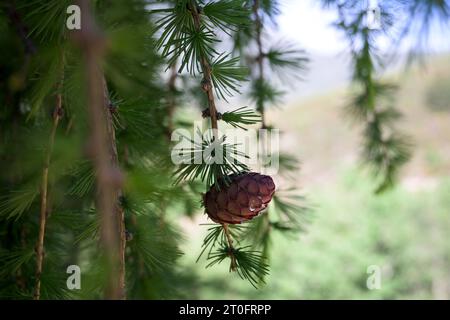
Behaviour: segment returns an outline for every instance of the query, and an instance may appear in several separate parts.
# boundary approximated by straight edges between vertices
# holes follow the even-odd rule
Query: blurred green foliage
[[[375,197],[372,192],[372,182],[366,179],[354,170],[349,170],[341,175],[340,181],[327,187],[322,186],[311,192],[311,198],[317,205],[313,224],[308,233],[302,235],[295,241],[278,235],[274,237],[271,260],[272,268],[265,287],[255,290],[238,281],[234,275],[228,275],[217,270],[197,270],[205,280],[195,293],[195,298],[232,299],[425,299],[448,298],[450,283],[450,243],[448,239],[450,228],[449,210],[450,206],[450,179],[436,180],[436,188],[419,191],[409,191],[406,187],[398,186],[391,192]],[[369,276],[368,267],[375,265],[381,268],[381,289],[368,290],[366,283]],[[197,245],[190,242],[187,256],[182,261],[188,266],[192,260],[191,256],[197,254]]]

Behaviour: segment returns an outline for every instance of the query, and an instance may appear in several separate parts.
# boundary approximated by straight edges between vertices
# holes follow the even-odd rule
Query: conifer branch
[[[48,184],[49,168],[57,129],[60,119],[63,115],[62,102],[62,96],[61,91],[63,83],[63,79],[61,79],[56,88],[56,104],[51,117],[53,118],[51,130],[42,174],[41,189],[41,196],[38,239],[36,245],[36,264],[35,281],[34,300],[39,300],[41,293],[40,289],[41,287],[41,276],[43,268],[44,256],[44,242],[46,229],[47,219],[49,211],[48,198]],[[64,53],[62,53],[61,65],[63,75],[64,72]]]
[[[229,231],[228,227],[229,226],[225,223],[222,224],[227,240],[228,244],[228,254],[231,260],[230,269],[232,271],[236,271],[237,269],[236,256],[235,258],[234,252],[233,241],[231,237],[231,235]]]
[[[203,74],[202,88],[205,92],[207,96],[208,103],[209,109],[209,114],[211,121],[211,126],[213,130],[213,137],[218,139],[218,121],[217,110],[215,104],[215,100],[213,90],[211,71],[211,66],[207,59],[204,55],[200,57],[201,61],[200,61]],[[231,260],[230,269],[231,271],[235,271],[237,266],[232,244],[231,236],[226,223],[222,224],[226,236],[228,241],[229,249],[229,255]],[[195,0],[190,2],[189,7],[193,17],[194,25],[197,31],[200,31],[201,27],[201,22],[197,4]]]
[[[124,288],[124,250],[125,232],[123,222],[123,210],[118,209],[118,203],[121,192],[122,176],[117,161],[117,151],[115,145],[115,137],[110,112],[105,106],[108,100],[106,92],[106,84],[101,66],[102,59],[105,47],[105,39],[96,25],[88,0],[78,0],[83,13],[82,28],[78,35],[78,40],[84,52],[85,67],[87,80],[88,106],[91,134],[91,149],[94,166],[96,170],[97,196],[96,202],[101,219],[101,242],[106,256],[106,278],[105,299],[123,299],[125,295]]]
[[[126,233],[125,220],[125,211],[120,202],[123,197],[123,192],[120,186],[117,190],[115,205],[115,215],[117,219],[118,229],[120,242],[119,247],[119,269],[118,273],[119,281],[119,289],[121,293],[121,299],[126,299],[125,288],[125,276],[126,272],[125,265]],[[111,104],[106,79],[103,77],[104,92],[103,90],[104,99],[103,109],[105,113],[108,135],[109,147],[112,165],[116,170],[120,171],[120,167],[119,162],[114,124],[112,114],[112,112],[109,107]]]
[[[217,113],[217,109],[216,109],[212,83],[211,68],[210,64],[206,56],[202,55],[200,58],[200,62],[203,75],[202,88],[205,92],[207,97],[209,109],[209,113],[211,120],[211,126],[214,132],[214,136],[217,137],[218,124]],[[189,4],[189,9],[192,15],[194,23],[194,26],[197,32],[201,32],[201,20],[200,15],[196,1],[192,0]]]
[[[265,55],[263,51],[262,40],[262,23],[261,18],[258,11],[260,6],[259,0],[254,0],[253,8],[253,12],[255,17],[256,39],[258,50],[258,55],[257,60],[259,71],[259,82],[263,84],[264,78],[264,61]],[[257,106],[258,110],[261,114],[261,127],[262,129],[266,128],[265,113],[265,109],[263,103]]]

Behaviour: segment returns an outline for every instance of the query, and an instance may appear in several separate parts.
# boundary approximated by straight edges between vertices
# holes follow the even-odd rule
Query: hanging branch
[[[213,90],[211,72],[211,67],[206,56],[202,55],[200,58],[200,62],[203,75],[202,84],[202,88],[205,92],[207,97],[209,109],[209,116],[211,120],[211,127],[213,130],[213,141],[218,138],[218,125],[217,112],[215,104],[215,100]],[[234,253],[233,243],[226,223],[222,223],[223,229],[227,239],[228,243],[228,253],[231,260],[230,270],[235,271],[236,269],[236,259]],[[201,22],[196,1],[192,0],[189,4],[189,9],[192,15],[196,31],[199,32],[201,29]]]
[[[258,78],[259,83],[262,84],[264,83],[264,63],[265,55],[263,50],[262,41],[262,32],[263,26],[261,18],[259,14],[259,9],[260,5],[259,0],[254,0],[253,5],[253,11],[255,22],[256,40],[258,52],[256,59],[257,64],[259,73]],[[268,257],[268,242],[270,229],[269,208],[267,213],[259,223],[259,224],[263,230],[257,230],[256,234],[261,234],[262,241],[259,243],[263,243],[263,252],[264,256]],[[261,114],[261,129],[266,129],[265,109],[264,100],[260,100],[257,106],[258,110]],[[265,146],[264,142],[260,145]],[[260,138],[263,139],[264,135]]]
[[[212,85],[211,68],[207,58],[203,55],[202,55],[199,62],[200,62],[203,75],[202,88],[205,92],[207,97],[209,109],[209,115],[211,119],[211,126],[214,132],[214,136],[217,138],[218,123],[217,122],[217,113]],[[199,32],[201,31],[201,22],[196,1],[191,1],[189,4],[189,9],[192,15],[196,31]]]
[[[263,2],[259,0],[250,1],[252,12],[252,23],[251,28],[242,30],[235,34],[235,50],[242,53],[245,48],[250,56],[247,60],[253,70],[253,83],[250,93],[262,118],[260,129],[266,129],[271,126],[266,121],[266,107],[276,104],[283,93],[273,86],[265,73],[265,64],[269,67],[272,75],[278,76],[282,80],[288,75],[295,79],[302,79],[300,71],[304,71],[309,60],[306,55],[304,50],[298,49],[295,44],[282,41],[265,49],[263,35],[264,27],[264,18],[274,19],[279,13],[277,1],[271,1]],[[263,256],[268,257],[271,233],[274,229],[282,232],[302,230],[302,216],[309,212],[309,208],[303,205],[304,198],[296,192],[294,194],[274,195],[272,205],[263,216],[250,225],[250,230],[246,235],[251,241],[254,247],[261,247]],[[298,162],[294,156],[280,154],[280,168],[291,172],[297,170]],[[247,47],[248,41],[254,41],[256,48],[255,53]],[[265,150],[261,150],[260,154],[265,155]],[[261,146],[266,147],[263,140]],[[264,135],[259,138],[264,139]]]
[[[213,44],[220,41],[215,37],[214,27],[221,29],[227,34],[248,24],[250,11],[244,2],[224,0],[207,2],[204,6],[199,6],[197,1],[181,0],[175,3],[173,7],[156,9],[151,12],[162,16],[156,22],[156,29],[162,31],[157,45],[170,66],[179,58],[180,62],[179,73],[186,69],[192,75],[199,73],[203,75],[201,86],[207,97],[208,105],[201,116],[211,118],[212,134],[208,132],[206,136],[200,133],[201,142],[185,137],[193,147],[179,150],[179,156],[182,162],[175,172],[175,183],[185,180],[193,180],[199,177],[205,184],[211,196],[207,202],[205,194],[203,201],[205,211],[216,224],[209,231],[202,246],[202,253],[207,251],[208,267],[230,259],[230,271],[235,271],[242,278],[247,280],[255,287],[262,282],[268,271],[268,266],[263,256],[246,246],[242,247],[234,223],[246,221],[257,215],[265,204],[256,200],[255,205],[259,205],[259,211],[251,207],[249,199],[242,209],[253,214],[228,219],[213,219],[211,208],[208,204],[217,203],[219,199],[212,199],[213,190],[230,187],[231,183],[237,184],[236,177],[246,176],[249,180],[263,178],[260,183],[264,184],[268,181],[273,184],[266,186],[269,195],[275,187],[270,177],[264,177],[255,173],[250,173],[248,167],[236,158],[249,158],[244,153],[237,150],[237,144],[228,144],[225,136],[218,137],[218,120],[222,120],[237,128],[242,124],[253,124],[259,121],[259,116],[244,107],[222,114],[216,111],[215,99],[238,93],[239,83],[245,80],[248,72],[247,68],[237,65],[240,60],[216,51]],[[206,154],[206,159],[201,158],[201,162],[190,161]],[[259,182],[255,180],[250,184],[254,187]],[[217,156],[222,158],[217,162]]]
[[[367,21],[367,9],[365,3],[352,6],[336,4],[339,19],[336,25],[344,32],[348,39],[351,49],[352,58],[354,62],[353,80],[359,87],[359,91],[349,107],[351,115],[363,123],[364,127],[363,136],[363,147],[362,158],[364,162],[370,166],[374,174],[379,180],[375,193],[380,193],[393,186],[400,169],[409,159],[411,155],[411,146],[408,138],[396,131],[393,125],[394,120],[398,119],[400,114],[391,106],[393,86],[376,79],[376,69],[379,58],[375,44],[375,40],[381,31],[386,32],[390,24],[391,15],[385,13],[381,18],[382,30],[371,29]]]
[[[117,188],[117,192],[115,206],[115,215],[117,220],[120,244],[119,245],[119,290],[121,293],[121,298],[126,300],[125,287],[125,276],[126,272],[125,267],[126,232],[125,223],[125,212],[120,202],[123,197],[123,193],[121,188]],[[116,137],[112,113],[114,109],[109,98],[109,93],[105,77],[103,78],[104,92],[104,99],[103,108],[105,115],[108,135],[109,139],[108,140],[110,145],[109,148],[112,166],[118,171],[120,171],[119,161],[117,148]]]
[[[256,40],[258,49],[258,53],[257,60],[259,71],[259,80],[262,85],[264,78],[264,62],[263,60],[265,55],[264,54],[262,44],[262,23],[261,18],[259,14],[259,0],[254,0],[253,7],[253,11],[255,18]],[[257,106],[258,110],[261,114],[261,128],[264,129],[266,128],[265,115],[264,101],[260,101],[262,102]]]
[[[56,88],[56,104],[52,114],[53,120],[44,165],[42,174],[41,191],[41,197],[38,239],[36,245],[36,264],[34,300],[39,300],[41,293],[40,289],[41,287],[41,279],[44,257],[44,241],[46,228],[47,218],[49,210],[48,203],[48,181],[49,169],[56,132],[59,122],[59,121],[63,114],[61,89],[63,84],[63,79],[61,79]],[[64,70],[64,58],[62,54],[61,65]]]
[[[118,210],[122,176],[118,165],[117,152],[115,145],[115,137],[109,108],[104,107],[109,104],[104,76],[101,67],[102,58],[105,47],[105,39],[96,25],[88,0],[78,0],[83,13],[82,28],[78,35],[80,45],[84,51],[84,55],[88,94],[88,109],[90,118],[91,136],[91,150],[96,173],[97,195],[97,206],[101,219],[101,244],[105,251],[106,263],[106,278],[105,299],[121,299],[125,298],[124,283],[125,276],[124,259],[124,245],[125,235],[123,221],[123,210]]]

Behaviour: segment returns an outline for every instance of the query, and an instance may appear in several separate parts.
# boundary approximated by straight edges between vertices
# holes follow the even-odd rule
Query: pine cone
[[[229,175],[231,181],[227,186],[223,181],[219,183],[220,191],[214,184],[204,196],[204,202],[205,210],[208,215],[214,222],[219,223],[238,224],[250,220],[266,208],[272,197],[275,191],[275,185],[271,177],[252,172],[235,175]]]

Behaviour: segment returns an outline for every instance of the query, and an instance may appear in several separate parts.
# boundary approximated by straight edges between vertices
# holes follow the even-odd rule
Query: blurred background
[[[227,267],[204,269],[202,263],[194,263],[206,232],[199,232],[198,224],[207,222],[206,216],[197,216],[193,221],[186,219],[181,225],[187,236],[183,248],[186,254],[182,259],[184,267],[199,275],[200,283],[186,290],[188,298],[236,299],[450,299],[450,291],[450,150],[450,38],[439,23],[433,23],[426,47],[426,54],[406,65],[413,35],[396,48],[397,60],[383,71],[383,77],[399,85],[394,106],[404,115],[397,125],[412,139],[414,146],[412,159],[402,170],[398,184],[391,191],[375,196],[373,178],[359,161],[360,141],[360,128],[352,123],[344,112],[351,99],[351,58],[345,38],[332,24],[336,19],[336,12],[324,9],[317,1],[281,1],[281,13],[277,20],[278,30],[268,35],[272,40],[278,37],[293,40],[306,50],[311,61],[303,81],[294,81],[285,89],[288,94],[281,105],[270,110],[267,121],[282,130],[281,148],[298,156],[302,166],[296,173],[296,184],[306,195],[313,209],[311,220],[305,232],[287,237],[277,234],[271,243],[271,271],[265,286],[257,290],[249,286],[235,275],[227,274]],[[380,289],[368,289],[367,281],[372,272],[369,266],[377,266],[381,272]],[[388,55],[392,44],[380,41],[377,45]]]

